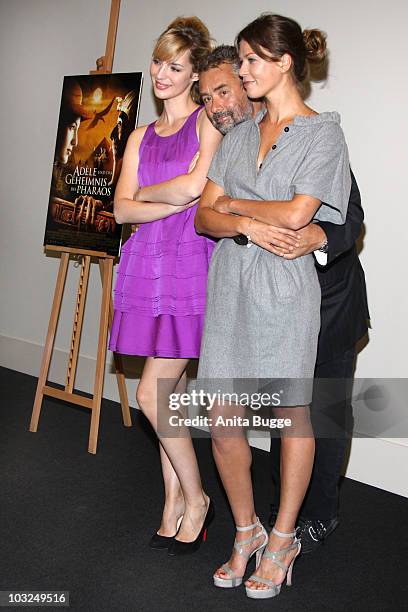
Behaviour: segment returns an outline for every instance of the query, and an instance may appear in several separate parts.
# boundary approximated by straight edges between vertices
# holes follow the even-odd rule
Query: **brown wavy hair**
[[[292,19],[280,15],[265,13],[247,25],[237,36],[235,42],[237,47],[242,40],[246,41],[258,56],[269,61],[279,61],[284,54],[290,55],[292,59],[292,75],[295,81],[299,85],[308,77],[310,64],[322,64],[326,59],[327,52],[326,43],[326,34],[318,29],[307,29],[302,32],[300,25]]]

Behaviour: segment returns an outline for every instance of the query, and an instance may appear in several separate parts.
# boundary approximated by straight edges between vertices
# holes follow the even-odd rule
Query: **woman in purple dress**
[[[150,71],[155,97],[163,102],[163,112],[155,123],[136,129],[129,138],[115,195],[115,217],[118,223],[139,223],[139,229],[124,245],[116,280],[114,306],[115,311],[109,349],[120,353],[147,357],[136,395],[138,404],[158,434],[165,492],[165,501],[160,528],[152,537],[150,544],[153,548],[167,548],[170,555],[196,551],[204,537],[206,527],[213,515],[212,503],[203,490],[193,446],[187,428],[181,434],[160,436],[160,415],[168,424],[169,394],[184,392],[186,384],[186,366],[190,358],[198,358],[205,312],[205,295],[208,266],[214,242],[196,234],[194,227],[196,202],[204,186],[209,165],[221,138],[198,103],[197,83],[200,64],[212,47],[208,30],[197,17],[175,19],[159,38],[153,52]]]

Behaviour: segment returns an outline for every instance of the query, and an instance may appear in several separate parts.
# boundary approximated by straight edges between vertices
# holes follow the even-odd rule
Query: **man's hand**
[[[326,240],[326,235],[323,230],[319,225],[312,223],[300,230],[295,231],[266,224],[253,220],[248,223],[246,231],[249,233],[252,242],[273,253],[286,259],[295,259],[310,253],[320,248]]]
[[[280,228],[251,219],[248,222],[243,233],[250,236],[252,242],[265,249],[277,255],[282,256],[286,253],[288,254],[293,253],[299,243],[300,237],[297,232],[289,229]]]
[[[286,259],[292,259],[309,254],[319,249],[326,242],[327,238],[323,229],[317,223],[311,223],[297,232],[300,236],[299,245],[290,252],[287,251],[281,255]]]
[[[295,231],[288,229],[271,225],[252,219],[245,225],[245,229],[242,233],[251,237],[251,241],[265,249],[273,253],[286,259],[295,259],[319,249],[325,242],[327,238],[325,233],[321,227],[315,223],[311,223],[300,230]],[[217,212],[226,214],[230,214],[230,204],[233,200],[227,195],[222,195],[216,199],[212,207]]]

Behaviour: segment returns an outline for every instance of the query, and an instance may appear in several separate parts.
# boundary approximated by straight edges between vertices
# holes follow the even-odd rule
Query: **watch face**
[[[238,235],[233,237],[234,242],[239,245],[243,245],[243,246],[248,244],[248,240],[247,236],[243,235],[244,234],[240,234]]]

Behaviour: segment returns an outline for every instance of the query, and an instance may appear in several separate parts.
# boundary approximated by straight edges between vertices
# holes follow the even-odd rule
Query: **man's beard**
[[[219,131],[224,135],[234,127],[239,124],[249,119],[252,115],[250,110],[246,111],[233,112],[232,110],[226,110],[228,111],[216,112],[212,115],[211,121],[215,128]]]

